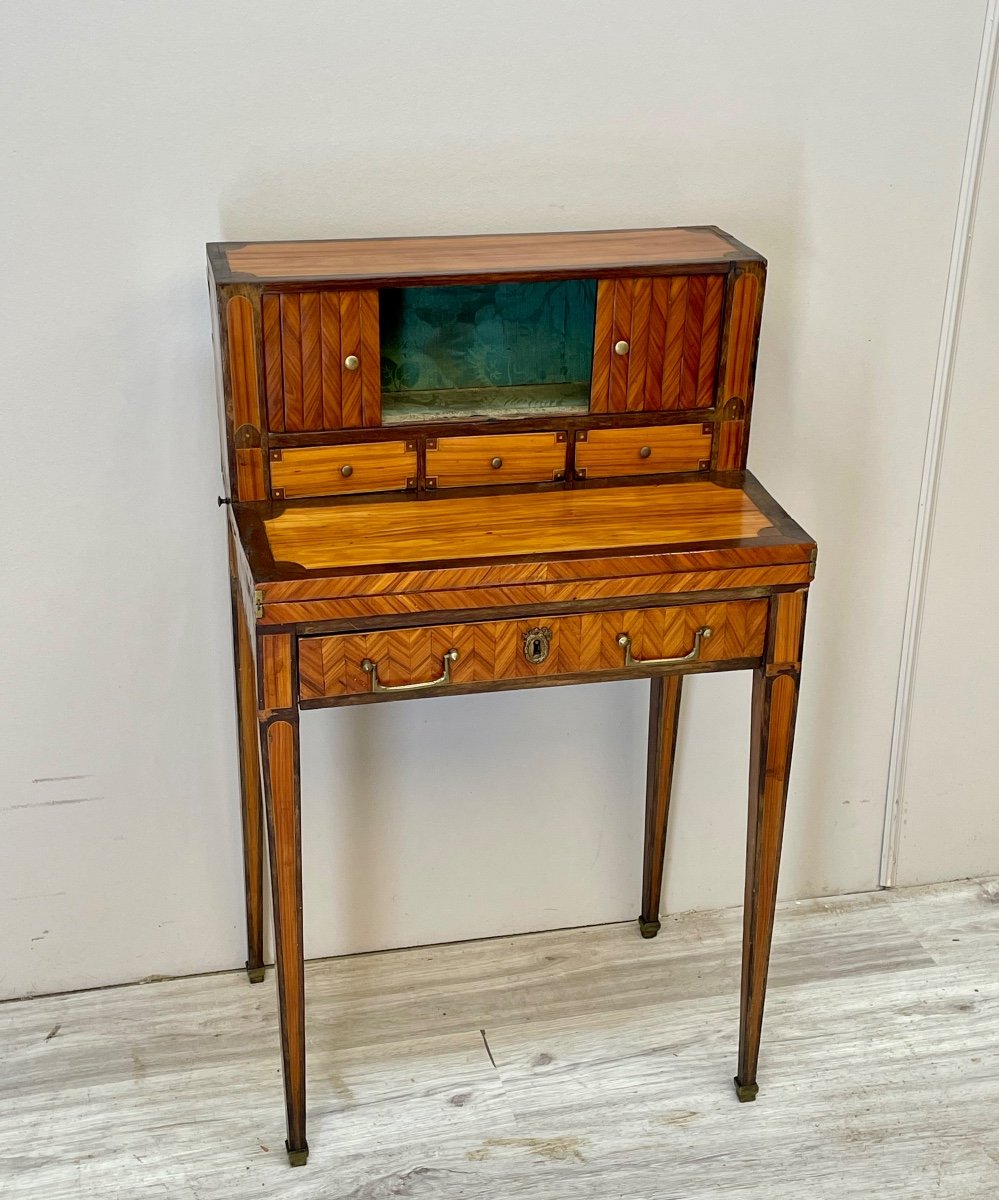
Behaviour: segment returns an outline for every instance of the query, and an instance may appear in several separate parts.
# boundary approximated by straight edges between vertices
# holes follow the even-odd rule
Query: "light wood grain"
[[[796,667],[800,666],[805,605],[807,597],[807,590],[779,594],[775,599],[775,623],[772,659],[775,664],[786,664]]]
[[[579,478],[600,478],[688,471],[694,471],[706,464],[710,456],[711,434],[702,423],[684,425],[593,429],[586,431],[584,440],[577,438],[575,452],[575,471]]]
[[[784,904],[778,913],[763,1064],[765,1089],[756,1105],[737,1105],[730,1084],[740,910],[666,917],[658,939],[645,943],[632,923],[317,962],[307,966],[310,1009],[310,1165],[290,1173],[274,1094],[276,1057],[274,980],[252,989],[241,972],[0,1005],[0,1177],[5,1200],[80,1200],[109,1195],[235,1200],[273,1193],[296,1200],[384,1200],[389,1196],[450,1200],[482,1195],[527,1200],[649,1199],[684,1200],[991,1200],[999,1187],[999,1140],[993,1114],[999,1099],[999,984],[987,956],[999,946],[999,882],[977,882]]]
[[[700,482],[543,493],[517,493],[450,499],[437,503],[398,503],[290,508],[264,523],[274,558],[309,568],[488,557],[521,554],[540,555],[567,551],[750,538],[771,527],[768,519],[742,490]]]
[[[438,438],[426,447],[427,485],[439,488],[551,481],[564,475],[566,454],[566,435],[551,432]]]
[[[660,229],[343,240],[339,241],[261,242],[219,247],[231,272],[263,279],[322,278],[334,281],[356,281],[383,276],[402,279],[451,277],[478,273],[492,275],[554,274],[566,270],[579,271],[646,266],[666,267],[702,261],[726,261],[750,257],[720,232],[707,228]]]
[[[407,449],[407,442],[399,441],[320,447],[289,448],[271,453],[271,485],[276,497],[293,498],[342,495],[369,492],[401,491],[416,485],[417,457],[415,449]]]
[[[304,700],[369,692],[372,679],[361,663],[369,659],[377,665],[380,682],[390,686],[426,682],[441,676],[443,656],[456,649],[459,657],[450,665],[450,678],[455,686],[494,680],[544,678],[583,672],[619,671],[624,667],[624,652],[616,638],[623,633],[631,637],[633,657],[649,659],[685,655],[693,648],[696,630],[709,626],[712,635],[702,643],[700,659],[709,662],[758,657],[762,653],[767,617],[767,601],[757,600],[553,617],[472,623],[370,633],[301,638],[299,645],[300,690]],[[531,663],[522,650],[527,633],[542,625],[550,636],[550,650],[544,662]]]
[[[260,653],[261,697],[263,710],[277,710],[290,708],[293,703],[292,656],[292,636],[285,634],[264,635],[259,639]]]

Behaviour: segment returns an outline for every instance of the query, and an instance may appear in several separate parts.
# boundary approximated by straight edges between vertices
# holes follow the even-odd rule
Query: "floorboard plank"
[[[952,885],[784,904],[778,914],[757,1103],[740,1106],[732,1088],[738,1028],[739,910],[669,917],[655,941],[646,941],[628,924],[312,962],[307,969],[310,1163],[299,1171],[286,1166],[273,978],[252,988],[241,972],[0,1004],[0,1194],[7,1200],[157,1197],[218,1200],[274,1194],[294,1200],[388,1200],[393,1197],[665,1200],[879,1198],[978,1200],[999,1193],[998,1078],[994,1069],[999,1049],[999,882],[976,880]]]

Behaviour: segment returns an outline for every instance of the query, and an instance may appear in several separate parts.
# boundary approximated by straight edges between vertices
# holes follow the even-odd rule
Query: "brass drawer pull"
[[[614,353],[620,356],[624,356],[628,354],[630,349],[629,343],[625,340],[618,340],[613,347]]]
[[[459,658],[458,649],[452,648],[444,655],[442,660],[443,670],[439,677],[425,682],[412,683],[397,685],[384,685],[379,681],[377,664],[366,657],[361,663],[362,669],[369,673],[371,677],[371,685],[370,692],[375,693],[393,693],[418,691],[450,684],[450,674],[451,664]]]
[[[348,370],[352,371],[357,370],[360,364],[357,355],[351,354],[344,359],[344,367]]]
[[[503,465],[503,460],[500,456],[492,458],[490,466],[494,469],[500,469]]]
[[[631,638],[624,633],[618,636],[617,643],[624,648],[624,667],[658,666],[678,664],[699,659],[702,645],[702,641],[710,637],[712,633],[711,627],[702,627],[695,632],[693,649],[688,653],[678,657],[654,659],[636,659],[631,654]]]

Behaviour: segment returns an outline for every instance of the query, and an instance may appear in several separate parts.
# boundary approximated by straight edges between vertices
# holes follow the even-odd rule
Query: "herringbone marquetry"
[[[705,408],[713,403],[718,362],[724,275],[701,275],[616,280],[612,287],[601,282],[598,292],[590,411],[615,413]],[[614,347],[623,342],[628,345],[627,353],[618,353]]]
[[[380,425],[378,291],[366,290],[349,292],[311,291],[264,294],[260,305],[268,427],[272,432],[305,432]],[[359,360],[356,370],[347,369],[343,361],[351,354]]]
[[[269,625],[410,613],[497,608],[684,594],[695,592],[784,586],[810,583],[812,572],[808,563],[640,576],[533,585],[492,586],[473,589],[428,591],[401,591],[396,593],[264,604],[260,625]]]
[[[372,678],[361,664],[367,659],[377,664],[380,683],[391,686],[426,682],[440,676],[444,655],[456,648],[459,656],[450,669],[453,685],[621,670],[625,662],[618,638],[623,632],[631,638],[634,658],[656,659],[683,655],[691,650],[696,630],[707,625],[713,633],[703,644],[701,659],[709,663],[756,658],[762,654],[767,620],[767,601],[749,600],[656,609],[646,609],[452,625],[302,638],[299,645],[301,699],[311,700],[369,692]],[[524,640],[528,631],[540,625],[551,631],[550,649],[545,662],[531,663],[524,653]]]

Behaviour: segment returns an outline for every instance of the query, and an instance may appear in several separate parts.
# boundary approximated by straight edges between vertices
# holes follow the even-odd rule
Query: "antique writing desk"
[[[250,981],[263,979],[262,913],[263,813],[269,842],[289,1156],[296,1166],[307,1160],[298,710],[302,708],[639,677],[651,679],[645,854],[639,929],[646,938],[657,932],[674,745],[683,675],[744,668],[754,671],[740,1034],[736,1087],[740,1100],[754,1099],[807,594],[815,563],[816,546],[745,470],[765,270],[763,258],[717,228],[706,227],[584,233],[212,245],[208,247],[229,521]]]

